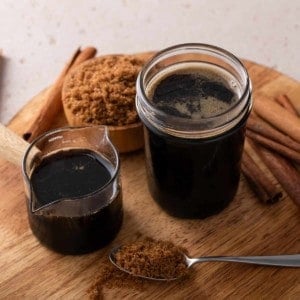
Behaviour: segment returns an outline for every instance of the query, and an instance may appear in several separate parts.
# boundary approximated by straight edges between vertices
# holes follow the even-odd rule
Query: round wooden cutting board
[[[47,298],[82,299],[90,297],[87,292],[102,266],[111,247],[141,238],[146,236],[171,241],[188,249],[191,256],[226,255],[264,255],[291,254],[300,252],[300,211],[286,195],[276,205],[261,205],[242,177],[237,195],[228,208],[218,215],[202,220],[181,220],[170,217],[161,210],[150,197],[147,187],[143,151],[121,156],[122,168],[121,172],[124,196],[124,210],[125,214],[123,226],[117,238],[107,247],[94,253],[81,256],[63,256],[50,251],[40,245],[31,232],[28,225],[21,170],[7,162],[0,160],[0,191],[1,195],[0,218],[1,222],[0,231],[0,298],[15,298],[42,299]],[[137,299],[219,299],[229,297],[239,299],[249,298],[276,299],[300,299],[300,269],[250,266],[252,265],[221,263],[204,263],[194,267],[193,277],[182,283],[147,283],[142,291],[127,289],[113,289],[103,288],[104,299]],[[300,112],[300,83],[269,68],[248,61],[244,61],[252,80],[254,93],[261,92],[272,97],[286,92]],[[25,125],[30,122],[41,107],[47,89],[29,102],[10,122],[9,127],[20,134]],[[52,127],[67,125],[62,114]]]

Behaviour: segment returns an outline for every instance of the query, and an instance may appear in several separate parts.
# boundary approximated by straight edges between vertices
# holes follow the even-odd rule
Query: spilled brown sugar
[[[172,282],[177,285],[180,281],[181,285],[190,278],[188,271],[182,253],[187,253],[186,249],[174,245],[172,242],[156,240],[150,238],[146,238],[127,245],[123,246],[121,251],[116,256],[117,263],[124,268],[137,275],[168,279],[176,277],[180,279]],[[144,279],[130,275],[120,270],[110,263],[108,260],[99,268],[99,272],[88,292],[90,299],[102,299],[104,295],[103,289],[128,289],[140,292],[144,291],[147,286],[164,283]]]
[[[133,277],[126,273],[118,269],[114,266],[108,261],[102,265],[98,273],[90,287],[87,292],[89,296],[89,298],[94,300],[99,299],[104,299],[104,289],[127,289],[137,291],[143,291],[144,287],[144,281],[140,278]]]

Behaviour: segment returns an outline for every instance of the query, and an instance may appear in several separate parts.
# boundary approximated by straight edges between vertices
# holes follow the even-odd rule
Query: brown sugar
[[[166,282],[169,284],[173,283],[180,287],[181,284],[185,284],[187,280],[192,281],[191,273],[185,264],[182,253],[188,253],[184,248],[176,247],[172,242],[156,240],[149,238],[145,238],[122,247],[122,251],[118,252],[117,263],[137,275],[149,276],[159,278],[170,278],[177,277],[179,280]],[[120,270],[112,264],[108,260],[99,267],[99,272],[87,292],[90,299],[104,299],[104,294],[106,289],[120,289],[131,290],[139,292],[143,292],[151,286],[159,284],[167,284],[164,282],[160,282],[148,280],[133,276]]]
[[[122,248],[116,253],[115,258],[117,265],[127,270],[132,274],[137,275],[159,279],[169,279],[183,277],[187,272],[187,267],[183,253],[185,250],[175,246],[172,242],[149,239],[145,239],[128,245],[122,246]]]
[[[144,282],[142,279],[131,276],[124,272],[119,270],[108,261],[102,265],[97,275],[94,280],[94,281],[90,287],[87,292],[90,299],[104,299],[104,289],[124,289],[138,291],[143,291],[144,287]]]
[[[101,125],[125,125],[134,123],[138,121],[138,116],[135,107],[135,95],[136,91],[135,87],[136,79],[144,61],[133,55],[109,55],[91,59],[82,64],[69,74],[64,83],[62,95],[63,105],[68,121],[72,115],[76,120],[76,124],[70,125],[90,124]]]

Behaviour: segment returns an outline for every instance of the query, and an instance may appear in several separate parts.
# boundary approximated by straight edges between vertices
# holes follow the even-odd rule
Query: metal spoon
[[[300,267],[300,254],[286,255],[262,256],[209,256],[205,257],[191,258],[182,253],[185,260],[187,268],[189,268],[193,265],[197,263],[206,262],[233,262],[251,264],[269,266],[292,267]],[[153,278],[135,274],[130,272],[130,271],[125,269],[118,265],[114,257],[121,247],[121,246],[112,249],[109,255],[109,258],[112,264],[122,271],[134,276],[146,279],[162,281],[166,281],[175,280],[179,278]]]

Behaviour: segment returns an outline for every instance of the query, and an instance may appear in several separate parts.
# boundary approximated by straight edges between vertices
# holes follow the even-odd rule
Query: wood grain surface
[[[170,217],[160,209],[150,197],[146,183],[143,150],[132,154],[122,155],[121,159],[122,167],[121,171],[124,197],[124,206],[125,214],[122,228],[116,239],[107,247],[91,254],[80,256],[63,256],[46,249],[32,235],[28,226],[21,169],[3,160],[0,161],[0,191],[1,195],[0,216],[0,298],[13,299],[17,298],[34,299],[84,299],[89,297],[87,292],[98,273],[111,247],[134,240],[138,236],[148,236],[160,239],[170,240],[177,244],[187,248],[192,256],[211,255],[262,255],[291,254],[300,252],[300,211],[286,195],[276,204],[271,206],[260,204],[242,177],[237,195],[228,208],[218,215],[202,220],[181,220]],[[204,263],[194,267],[194,276],[186,283],[149,283],[143,292],[127,289],[103,289],[104,299],[222,299],[227,297],[237,299],[300,299],[300,269],[268,267],[262,267],[240,264],[218,263]],[[261,92],[273,97],[281,93],[287,93],[300,111],[300,90],[298,82],[271,69],[251,62],[245,61],[253,83],[254,92]],[[27,104],[14,118],[8,126],[19,135],[26,123],[30,122],[43,103],[43,98],[48,91],[45,90]],[[53,126],[58,127],[67,123],[61,114]]]

